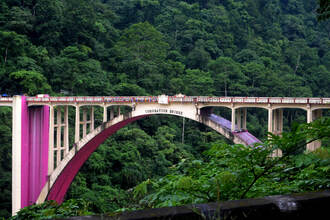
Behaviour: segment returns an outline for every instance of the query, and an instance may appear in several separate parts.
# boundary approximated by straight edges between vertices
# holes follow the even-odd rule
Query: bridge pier
[[[48,179],[48,159],[49,129],[49,106],[40,106],[28,107],[25,96],[14,96],[13,101],[13,125],[12,148],[12,214],[15,215],[21,208],[35,203],[41,191]]]
[[[307,123],[311,123],[313,121],[322,117],[322,109],[318,109],[313,111],[310,107],[307,111]],[[307,151],[313,151],[321,147],[321,141],[315,141],[308,144],[307,143],[306,149],[307,147]]]
[[[232,117],[231,126],[231,130],[234,131],[238,130],[239,131],[243,129],[246,130],[246,126],[247,112],[247,108],[240,108],[236,109],[232,108]]]
[[[272,108],[268,109],[268,132],[277,135],[281,135],[283,131],[283,109],[270,109]],[[282,152],[280,149],[276,149],[272,154],[271,156],[274,157],[280,157],[282,156]]]
[[[107,106],[103,106],[103,122],[107,122]]]

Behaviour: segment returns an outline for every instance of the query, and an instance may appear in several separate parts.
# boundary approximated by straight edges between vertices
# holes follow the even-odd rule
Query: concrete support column
[[[52,106],[50,106],[49,119],[49,138],[48,161],[48,176],[49,174],[50,176],[54,169],[54,107]]]
[[[65,106],[64,109],[64,134],[63,139],[64,137],[63,143],[64,143],[63,145],[65,149],[65,153],[66,155],[69,151],[69,130],[68,113],[68,106]]]
[[[61,139],[62,116],[61,111],[61,109],[58,105],[57,112],[57,122],[55,126],[57,131],[56,134],[57,134],[56,141],[56,147],[55,149],[57,153],[56,154],[56,166],[58,166],[61,160],[61,151],[62,146]]]
[[[312,110],[313,109],[309,108],[307,110],[307,123],[311,123],[313,119]]]
[[[121,113],[120,106],[118,106],[118,117]]]
[[[107,108],[105,105],[103,108],[103,122],[107,122]]]
[[[77,105],[76,108],[75,124],[75,143],[77,143],[80,139],[80,112],[79,105]]]
[[[22,97],[20,96],[15,96],[14,95],[13,100],[12,121],[13,119],[12,126],[12,215],[14,215],[20,210],[21,206],[21,150],[21,144],[22,140],[21,133],[22,108]]]
[[[90,113],[90,131],[88,132],[90,132],[94,130],[94,108],[92,105]]]
[[[242,111],[243,109],[243,116],[242,121],[243,119],[242,124],[242,128],[246,130],[247,128],[246,124],[247,118],[247,108],[243,108]]]
[[[235,112],[236,114],[236,112],[234,108],[232,108],[231,123],[231,131],[235,131],[235,127],[236,119],[235,121],[236,118]]]
[[[279,119],[276,115],[277,115],[277,110],[269,109],[268,112],[268,132],[275,134],[275,130],[276,124]],[[276,149],[276,151],[275,149],[271,155],[271,157],[281,157],[282,155],[282,151],[280,149]]]
[[[268,109],[268,132],[273,133],[273,111],[272,109]]]
[[[310,108],[307,111],[307,122],[309,123],[321,117],[322,117],[322,110],[320,109],[312,111]],[[320,147],[321,147],[321,141],[317,141],[319,140],[312,142],[308,144],[307,143],[306,149],[307,147],[307,151],[314,151]]]
[[[85,137],[87,133],[87,112],[85,108],[83,108],[83,121],[81,122],[83,126],[83,137]]]
[[[110,119],[111,121],[114,117],[114,111],[113,107],[111,107],[110,112]]]
[[[274,109],[273,116],[273,123],[274,121],[273,133],[277,135],[281,135],[283,131],[283,109],[276,109],[275,111]]]
[[[237,129],[240,130],[241,130],[242,126],[241,127],[242,123],[242,119],[241,121],[242,118],[241,109],[237,109],[236,119],[237,125]]]

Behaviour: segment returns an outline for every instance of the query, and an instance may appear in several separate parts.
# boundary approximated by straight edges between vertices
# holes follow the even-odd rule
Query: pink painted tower
[[[25,96],[15,96],[13,99],[13,117],[12,160],[12,214],[14,214],[24,207],[35,203],[43,187],[46,183],[48,179],[48,156],[49,134],[49,106],[38,106],[28,107]]]

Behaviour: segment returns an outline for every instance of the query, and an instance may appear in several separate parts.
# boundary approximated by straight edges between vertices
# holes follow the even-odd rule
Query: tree
[[[271,138],[263,144],[251,148],[243,145],[228,145],[221,142],[215,142],[209,150],[205,151],[203,160],[190,160],[182,159],[166,177],[144,181],[134,189],[134,197],[139,200],[140,207],[152,207],[175,206],[194,203],[202,203],[246,198],[306,191],[324,189],[329,188],[329,176],[330,152],[328,148],[321,148],[315,152],[297,155],[297,152],[306,147],[306,143],[312,142],[318,139],[328,138],[330,135],[330,118],[323,118],[310,124],[294,125],[291,132],[285,133],[281,136],[271,135]],[[269,156],[275,149],[280,149],[284,152],[282,157],[269,158]]]
[[[320,21],[324,20],[329,19],[330,15],[330,2],[327,0],[319,0],[319,8],[317,10],[318,15],[317,16],[318,20]]]
[[[215,90],[215,95],[220,96],[233,96],[238,95],[245,96],[247,93],[247,89],[246,85],[247,77],[242,73],[240,64],[235,62],[235,61],[228,57],[219,57],[218,59],[209,63],[208,68],[210,70],[212,78],[214,79],[214,85],[216,85]]]
[[[20,71],[9,73],[9,77],[14,81],[18,82],[19,87],[14,90],[18,92],[21,94],[27,94],[31,96],[33,96],[39,94],[48,94],[51,92],[51,88],[46,79],[41,73],[34,71],[29,71],[24,70]]]

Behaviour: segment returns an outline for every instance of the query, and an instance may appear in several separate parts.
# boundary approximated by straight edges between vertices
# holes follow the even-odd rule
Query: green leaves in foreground
[[[14,220],[26,220],[31,219],[35,220],[44,219],[52,219],[68,217],[73,216],[81,216],[94,214],[89,211],[89,203],[83,200],[79,199],[76,200],[72,199],[66,201],[59,206],[55,201],[47,201],[41,204],[29,206],[22,209],[14,216],[9,219]]]
[[[284,133],[282,137],[276,136],[271,136],[269,140],[261,145],[253,148],[240,145],[228,145],[221,142],[217,142],[213,143],[211,149],[204,152],[204,160],[183,160],[175,166],[170,174],[162,178],[155,180],[148,180],[137,186],[134,190],[134,196],[139,199],[139,205],[142,207],[152,207],[174,206],[195,203],[201,203],[255,197],[278,194],[284,194],[298,192],[321,190],[330,188],[330,151],[329,147],[323,147],[313,152],[301,154],[297,154],[301,149],[305,148],[306,143],[316,140],[323,140],[330,137],[330,118],[324,118],[309,124],[305,124],[293,127],[292,131],[288,133]],[[271,153],[277,149],[283,150],[283,156],[275,158],[270,157]]]

